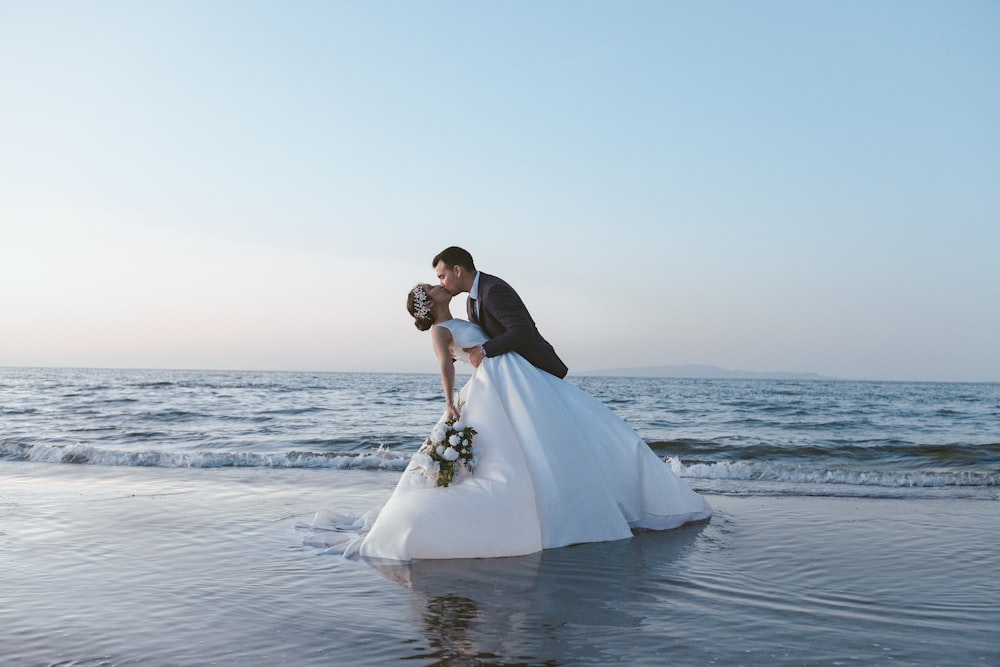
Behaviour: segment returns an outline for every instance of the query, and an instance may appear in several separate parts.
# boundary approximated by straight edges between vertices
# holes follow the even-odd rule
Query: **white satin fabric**
[[[667,467],[629,426],[595,398],[571,384],[534,367],[515,352],[484,360],[461,390],[462,420],[478,430],[474,441],[480,463],[474,475],[460,474],[448,488],[435,487],[411,462],[391,495],[360,542],[347,549],[364,557],[398,560],[514,556],[577,543],[616,540],[630,537],[632,528],[667,529],[712,516],[710,505]],[[486,339],[479,327],[461,319],[441,323],[453,333],[456,358],[468,360],[460,348],[481,345]]]

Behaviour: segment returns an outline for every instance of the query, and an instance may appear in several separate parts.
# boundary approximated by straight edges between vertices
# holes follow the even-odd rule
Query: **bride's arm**
[[[446,401],[448,418],[460,418],[459,413],[454,403],[455,369],[451,351],[453,340],[451,332],[445,327],[439,326],[434,326],[431,331],[433,348],[439,361],[441,378]]]

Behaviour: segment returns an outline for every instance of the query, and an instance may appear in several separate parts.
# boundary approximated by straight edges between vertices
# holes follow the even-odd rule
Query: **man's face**
[[[463,271],[461,266],[448,267],[442,260],[435,267],[436,274],[441,284],[450,295],[455,296],[462,292],[462,281]]]

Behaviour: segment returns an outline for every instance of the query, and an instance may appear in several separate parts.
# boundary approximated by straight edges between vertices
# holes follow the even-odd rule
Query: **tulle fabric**
[[[463,422],[476,428],[475,444],[480,462],[474,475],[460,473],[448,488],[435,487],[411,462],[386,504],[355,523],[358,539],[342,547],[348,555],[397,560],[516,556],[577,543],[626,539],[635,528],[660,530],[711,517],[711,507],[652,452],[646,443],[624,422],[599,401],[572,384],[537,369],[515,352],[484,360],[460,392]],[[480,328],[461,319],[443,323],[452,330],[456,349],[481,344],[483,337]]]

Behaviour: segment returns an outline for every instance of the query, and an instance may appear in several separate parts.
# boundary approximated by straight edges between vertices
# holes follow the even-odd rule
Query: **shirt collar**
[[[477,271],[476,276],[472,285],[470,289],[470,297],[474,299],[478,299],[479,283],[481,272]]]

